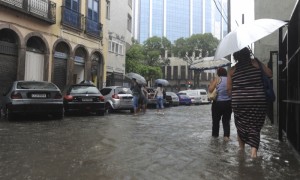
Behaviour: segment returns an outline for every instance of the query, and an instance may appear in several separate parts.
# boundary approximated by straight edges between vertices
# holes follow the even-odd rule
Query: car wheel
[[[62,112],[60,112],[53,114],[53,116],[55,119],[59,119],[59,120],[63,119],[64,115],[64,114],[63,110]]]
[[[97,111],[96,114],[100,116],[104,116],[105,112],[103,111]]]
[[[8,109],[6,109],[6,116],[7,120],[9,120],[10,121],[15,119],[15,114],[13,113]]]
[[[112,113],[114,111],[112,107],[109,103],[106,103],[105,107],[105,111],[108,113]]]
[[[133,113],[134,113],[134,109],[130,109],[130,112]]]

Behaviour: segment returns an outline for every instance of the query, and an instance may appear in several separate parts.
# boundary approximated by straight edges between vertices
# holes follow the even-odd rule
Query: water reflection
[[[250,158],[250,147],[246,145],[245,152],[239,151],[233,119],[231,123],[231,141],[225,142],[222,137],[216,138],[211,137],[211,122],[210,105],[202,105],[200,106],[174,107],[166,109],[165,115],[155,115],[155,109],[149,109],[145,115],[133,116],[127,112],[107,115],[103,117],[95,116],[77,116],[67,117],[62,121],[43,119],[29,120],[10,122],[3,119],[0,122],[0,179],[198,179],[293,179],[300,178],[299,162],[286,142],[278,142],[276,135],[276,130],[267,122],[263,128],[260,148],[258,152],[258,158],[254,159]]]

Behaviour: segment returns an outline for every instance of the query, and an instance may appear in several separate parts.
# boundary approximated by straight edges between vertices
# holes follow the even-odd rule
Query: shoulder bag
[[[261,72],[262,75],[261,76],[263,84],[264,90],[265,90],[266,98],[267,102],[271,102],[271,103],[275,101],[276,98],[275,95],[272,84],[271,80],[265,73],[263,68],[261,64],[262,63],[257,60],[256,61],[258,62]]]

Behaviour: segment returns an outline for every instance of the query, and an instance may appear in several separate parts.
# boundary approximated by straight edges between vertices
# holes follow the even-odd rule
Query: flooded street
[[[246,153],[238,152],[238,146],[233,117],[231,121],[231,140],[225,143],[221,136],[217,139],[211,137],[211,118],[210,105],[202,105],[198,106],[184,106],[165,108],[165,115],[157,115],[155,109],[149,109],[145,115],[134,116],[128,112],[109,114],[102,116],[87,116],[65,117],[62,121],[52,120],[27,120],[10,122],[1,118],[0,125],[0,180],[21,179],[31,180],[56,179],[60,180],[73,179],[91,180],[106,179],[128,180],[133,179],[174,179],[191,180],[208,179],[212,180],[227,179],[253,179],[257,180],[264,179],[300,179],[300,162],[286,142],[278,142],[277,137],[277,129],[268,122],[264,126],[261,138],[260,148],[258,152],[258,158],[254,160],[250,158],[250,147],[246,145]],[[221,127],[220,135],[224,134]]]

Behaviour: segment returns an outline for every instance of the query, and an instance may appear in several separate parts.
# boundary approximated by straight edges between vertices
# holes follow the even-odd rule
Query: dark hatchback
[[[96,113],[97,115],[101,115],[103,116],[105,112],[105,107],[104,98],[97,87],[92,84],[87,83],[87,84],[83,83],[81,84],[77,84],[71,85],[66,88],[63,93],[64,96],[63,101],[65,113],[65,115],[71,115],[71,113]]]
[[[51,114],[58,119],[62,119],[64,114],[62,96],[61,92],[58,87],[54,84],[50,82],[40,81],[15,81],[6,93],[3,94],[2,99],[3,105],[2,103],[3,111],[4,115],[6,116],[8,120],[12,120],[18,115],[38,114],[45,115]]]

